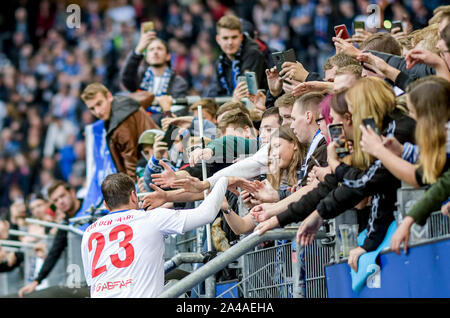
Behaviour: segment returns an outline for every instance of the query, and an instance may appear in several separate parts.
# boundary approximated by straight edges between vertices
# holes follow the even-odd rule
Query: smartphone
[[[296,62],[296,56],[295,52],[292,48],[283,52],[284,58],[284,62]]]
[[[373,117],[368,117],[370,118],[366,118],[362,119],[362,121],[365,127],[370,126],[379,136],[379,130],[377,126]]]
[[[246,81],[246,76],[238,76],[238,83]]]
[[[246,72],[245,75],[249,93],[252,95],[256,95],[258,91],[257,81],[256,80],[256,76],[255,72]]]
[[[278,73],[280,73],[282,69],[282,65],[284,62],[284,56],[283,52],[273,52],[272,55],[274,62],[274,63],[276,66]]]
[[[154,23],[151,21],[147,21],[149,22],[144,22],[143,25],[143,29],[144,33],[151,31],[155,30],[154,29]]]
[[[177,136],[178,130],[181,129],[173,124],[169,124],[169,125],[166,131],[162,140],[163,142],[167,143],[167,146],[168,150],[171,148]]]
[[[283,63],[286,62],[296,62],[296,57],[295,52],[292,48],[282,52],[276,52],[272,53],[272,56],[275,64],[279,73],[281,72]]]
[[[353,28],[355,33],[357,29],[363,29],[364,31],[365,27],[365,22],[363,21],[354,21],[353,24]]]
[[[398,20],[392,22],[392,28],[390,29],[398,28],[396,27],[400,28],[400,31],[398,32],[402,32],[403,30],[403,26],[402,21]]]
[[[346,156],[350,153],[349,150],[347,138],[346,139],[344,128],[342,123],[336,123],[334,124],[329,124],[328,127],[328,131],[331,142],[337,142],[335,143],[339,146],[336,148],[336,152],[340,158],[342,158]]]
[[[341,30],[343,31],[341,35],[342,40],[343,39],[347,39],[350,38],[347,28],[345,24],[341,24],[334,27],[335,32],[336,36],[338,35]]]

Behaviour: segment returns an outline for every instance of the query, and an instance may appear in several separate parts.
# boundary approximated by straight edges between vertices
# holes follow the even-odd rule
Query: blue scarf
[[[218,77],[222,87],[226,89],[228,97],[229,96],[231,96],[237,84],[237,79],[240,73],[240,64],[242,44],[235,56],[235,58],[232,62],[232,84],[233,86],[230,90],[223,68],[223,62],[226,56],[225,54],[221,54],[219,57],[218,70]]]
[[[168,66],[166,68],[162,76],[161,75],[161,80],[159,85],[153,92],[152,90],[154,85],[154,75],[150,67],[149,67],[145,73],[140,85],[140,89],[146,91],[152,91],[155,96],[158,97],[166,94],[168,86],[170,81],[171,75],[171,70]],[[161,106],[150,106],[148,110],[154,113],[161,113],[162,111]]]

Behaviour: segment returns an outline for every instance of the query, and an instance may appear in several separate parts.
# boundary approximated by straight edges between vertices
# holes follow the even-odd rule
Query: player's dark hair
[[[108,207],[112,210],[123,205],[128,205],[132,191],[135,191],[135,187],[133,179],[127,175],[123,173],[115,173],[107,176],[104,180],[101,187],[102,192],[104,200]]]

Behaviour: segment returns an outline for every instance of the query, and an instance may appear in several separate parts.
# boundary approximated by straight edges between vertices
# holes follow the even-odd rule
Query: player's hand
[[[154,192],[147,194],[142,200],[142,208],[145,210],[150,210],[158,207],[164,204],[168,201],[167,194],[167,193],[155,185],[153,184],[149,184],[149,185],[154,191]]]
[[[171,183],[171,187],[174,188],[178,188],[183,189],[187,192],[196,193],[200,193],[203,191],[208,189],[207,183],[202,181],[195,177],[189,176],[187,177],[182,179],[178,179]]]
[[[239,190],[238,192],[237,188],[240,188],[249,192],[252,192],[256,190],[254,183],[244,178],[238,177],[227,177],[228,179],[228,189],[238,195],[239,195]]]

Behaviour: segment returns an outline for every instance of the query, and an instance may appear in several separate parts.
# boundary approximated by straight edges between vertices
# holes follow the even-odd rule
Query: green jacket
[[[412,217],[416,223],[422,226],[425,224],[427,219],[431,213],[435,211],[440,210],[442,203],[446,201],[450,196],[450,169],[441,175],[435,183],[426,191],[422,197],[410,210],[407,215]]]
[[[247,139],[242,137],[230,136],[223,136],[223,137],[215,139],[206,145],[206,148],[209,148],[213,150],[213,154],[214,162],[219,163],[225,163],[232,164],[234,160],[242,156],[246,156],[254,154],[258,149],[258,143],[256,139]]]

